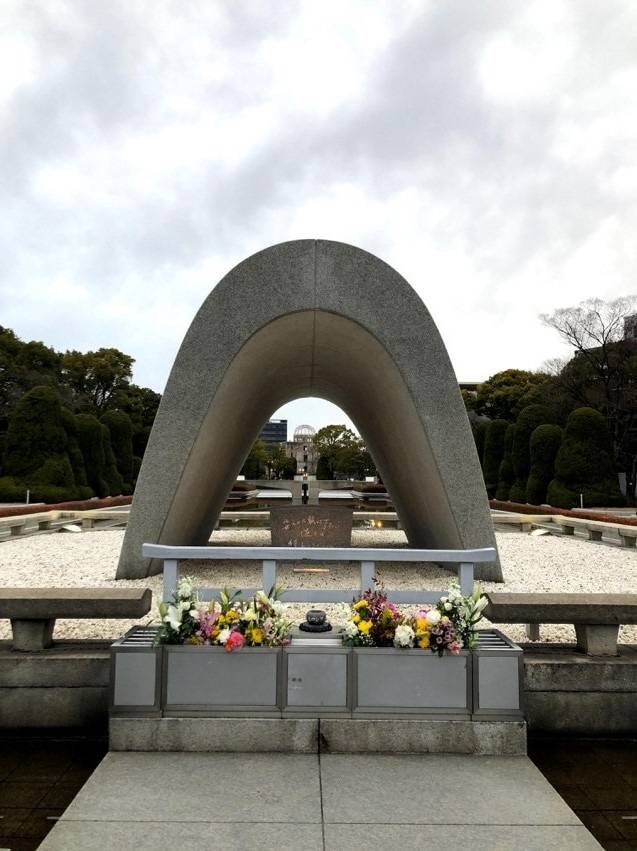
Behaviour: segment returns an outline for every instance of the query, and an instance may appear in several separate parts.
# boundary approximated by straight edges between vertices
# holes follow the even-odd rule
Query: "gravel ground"
[[[570,537],[535,536],[513,531],[496,532],[505,579],[505,584],[481,583],[484,590],[505,591],[602,592],[637,593],[637,552],[605,544],[596,544]],[[117,583],[113,580],[124,533],[120,530],[104,530],[79,534],[54,533],[0,543],[0,585],[5,586],[87,586],[151,586],[155,600],[160,592],[161,575],[142,580],[124,580]],[[201,562],[183,562],[181,574],[193,576],[200,585],[247,587],[259,585],[261,567],[247,561],[218,563],[215,567]],[[383,563],[377,572],[389,588],[442,590],[446,588],[450,577],[449,572],[430,564]],[[281,582],[311,588],[357,587],[358,570],[351,565],[330,565],[330,574],[293,574],[293,566],[284,566],[279,572]],[[121,635],[133,622],[117,620],[58,620],[55,635],[61,638],[112,638]],[[222,529],[214,533],[210,543],[218,545],[264,546],[270,544],[270,532],[264,529]],[[363,547],[405,547],[404,532],[397,530],[353,530],[353,545]],[[545,625],[541,631],[542,640],[573,642],[575,630],[569,625]],[[620,642],[637,644],[637,626],[621,628]],[[526,640],[522,625],[499,626],[514,640]],[[308,606],[304,604],[290,604],[292,619],[301,620]],[[0,638],[10,638],[10,623],[0,619]],[[335,606],[325,605],[328,615],[336,624]],[[155,616],[154,610],[144,621],[151,622]]]

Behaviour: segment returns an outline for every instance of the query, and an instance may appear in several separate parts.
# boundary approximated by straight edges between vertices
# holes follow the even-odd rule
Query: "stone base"
[[[40,620],[23,619],[25,620],[13,619],[11,621],[13,640],[13,649],[20,651],[30,652],[43,650],[52,646],[52,637],[56,619]]]
[[[508,722],[392,719],[382,720],[354,719],[180,718],[132,718],[112,717],[110,721],[110,750],[115,751],[251,752],[332,753],[451,753],[485,755],[526,755],[526,723],[519,721]]]
[[[618,639],[619,625],[591,625],[575,624],[575,628],[578,648],[590,656],[618,656]]]

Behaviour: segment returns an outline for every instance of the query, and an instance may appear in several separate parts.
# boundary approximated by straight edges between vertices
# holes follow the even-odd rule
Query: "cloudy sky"
[[[417,289],[438,323],[460,380],[480,380],[506,367],[537,368],[546,358],[567,354],[553,332],[541,326],[536,315],[594,296],[608,299],[637,291],[637,4],[632,0],[496,0],[269,0],[74,0],[0,0],[0,322],[26,339],[41,339],[58,349],[115,346],[136,357],[134,381],[162,390],[178,346],[198,306],[224,273],[252,252],[286,239],[323,237],[349,242],[373,252],[396,268]],[[304,420],[318,425],[344,418],[324,403],[297,402],[286,408],[292,426]]]

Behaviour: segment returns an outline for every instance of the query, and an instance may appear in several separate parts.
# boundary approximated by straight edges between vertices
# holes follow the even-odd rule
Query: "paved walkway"
[[[109,753],[40,847],[42,851],[158,851],[196,846],[235,849],[258,847],[312,851],[331,851],[370,846],[407,851],[430,848],[443,851],[477,847],[498,851],[593,851],[601,847],[527,757],[472,757],[453,755],[336,755],[149,753]]]

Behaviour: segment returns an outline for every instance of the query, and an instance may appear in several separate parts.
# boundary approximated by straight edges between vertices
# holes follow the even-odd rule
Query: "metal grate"
[[[481,650],[519,649],[499,631],[494,629],[478,630],[478,644],[477,649]]]
[[[134,627],[126,634],[121,642],[120,646],[126,646],[151,647],[154,645],[158,631],[158,627],[140,626]]]

